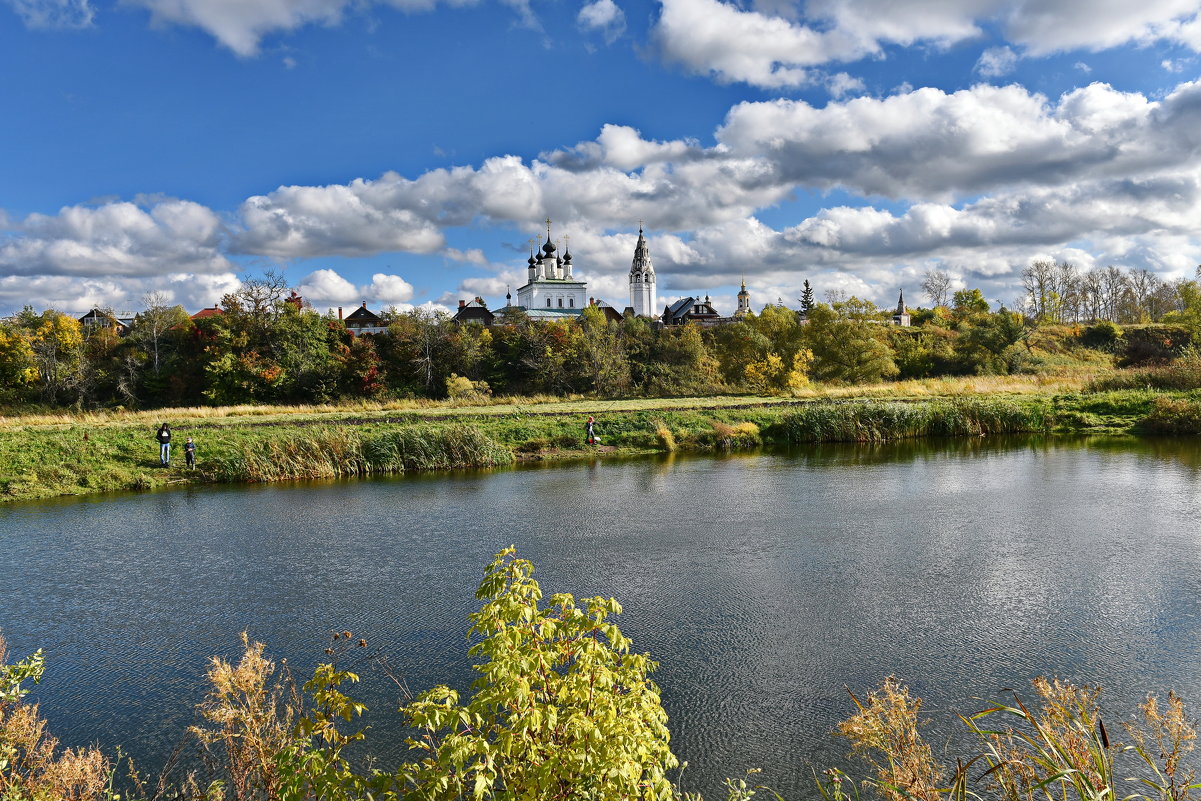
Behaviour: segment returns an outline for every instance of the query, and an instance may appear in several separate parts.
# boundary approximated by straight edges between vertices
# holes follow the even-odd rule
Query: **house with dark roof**
[[[128,334],[136,319],[136,315],[127,313],[118,315],[112,312],[94,308],[78,319],[85,332],[103,328],[113,328],[120,337]]]
[[[496,315],[488,309],[482,297],[476,296],[472,301],[459,300],[458,309],[453,317],[453,321],[460,324],[473,323],[478,323],[486,327],[491,325]]]
[[[589,298],[589,305],[597,308],[603,313],[607,321],[620,323],[623,319],[623,314],[610,304],[605,301],[598,298]],[[631,313],[634,311],[630,308]]]
[[[362,305],[344,318],[342,316],[342,307],[338,308],[339,319],[343,319],[347,331],[355,335],[365,335],[382,333],[387,330],[387,323],[378,315],[368,309],[366,301],[362,301]]]
[[[730,318],[722,317],[715,309],[707,295],[703,300],[692,297],[683,298],[665,307],[660,321],[665,325],[683,325],[690,322],[705,327],[711,327],[734,321]]]

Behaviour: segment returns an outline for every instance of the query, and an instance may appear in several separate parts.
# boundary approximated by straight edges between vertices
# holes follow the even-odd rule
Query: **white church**
[[[517,299],[514,305],[511,293],[506,295],[507,306],[523,309],[532,319],[561,319],[580,315],[585,307],[597,301],[587,295],[587,282],[575,280],[569,242],[560,256],[551,234],[551,221],[547,220],[547,238],[537,251],[532,252],[527,262],[528,275],[526,283],[517,289]],[[630,306],[625,310],[637,316],[654,318],[658,316],[656,277],[641,224],[628,278]]]

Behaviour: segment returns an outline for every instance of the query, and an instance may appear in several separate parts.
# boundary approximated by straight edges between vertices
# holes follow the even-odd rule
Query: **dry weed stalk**
[[[1014,706],[997,705],[964,719],[970,730],[976,734],[985,750],[981,757],[991,766],[985,773],[992,790],[1007,801],[1032,801],[1037,798],[1075,798],[1081,801],[1114,801],[1116,789],[1113,758],[1124,749],[1120,744],[1111,742],[1100,714],[1100,688],[1090,685],[1079,686],[1060,680],[1040,677],[1031,681],[1040,705],[1033,712],[1015,695]],[[1016,725],[1001,729],[984,729],[977,722],[998,714],[1016,718]]]
[[[214,727],[195,726],[190,729],[205,745],[221,744],[224,749],[233,797],[238,801],[257,799],[276,801],[281,797],[281,778],[276,756],[294,743],[293,721],[298,704],[285,702],[282,683],[269,684],[275,674],[275,663],[263,656],[264,644],[250,641],[247,632],[241,634],[244,652],[237,666],[213,656],[207,676],[212,688],[198,708],[203,718]]]
[[[1150,695],[1140,707],[1143,727],[1125,723],[1125,729],[1133,741],[1132,749],[1153,772],[1154,777],[1141,779],[1144,786],[1156,791],[1157,801],[1189,801],[1192,797],[1192,791],[1200,787],[1194,768],[1181,765],[1181,759],[1195,749],[1196,723],[1186,717],[1183,700],[1173,692],[1169,692],[1166,707],[1162,709],[1158,698]]]
[[[26,678],[39,680],[43,669],[40,654],[10,666],[7,662],[6,640],[0,634],[0,799],[53,799],[57,801],[91,801],[110,797],[111,763],[95,748],[64,749],[58,752],[58,740],[46,732],[46,721],[40,717],[38,705],[23,703],[20,683]]]
[[[871,782],[888,801],[938,801],[941,794],[939,786],[945,770],[934,758],[931,748],[920,736],[917,717],[923,700],[909,694],[909,689],[893,677],[888,677],[880,688],[869,695],[866,704],[851,694],[859,712],[838,726],[838,733],[852,742],[853,751],[872,765],[877,777]]]

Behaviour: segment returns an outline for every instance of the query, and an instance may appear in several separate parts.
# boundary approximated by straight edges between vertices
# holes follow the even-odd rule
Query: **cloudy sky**
[[[1036,257],[1067,258],[1086,268],[1112,264],[1190,278],[1201,257],[1201,0],[629,0],[0,0],[0,315],[29,304],[81,313],[94,306],[136,310],[147,292],[160,290],[192,311],[212,304],[241,281],[276,268],[317,307],[444,305],[479,293],[496,306],[523,281],[529,243],[550,216],[592,294],[626,306],[628,269],[640,219],[647,228],[662,299],[709,293],[727,313],[744,276],[756,307],[779,298],[794,305],[801,283],[892,304],[900,287],[917,303],[922,273],[937,267],[1001,304],[1018,297],[1020,268]]]

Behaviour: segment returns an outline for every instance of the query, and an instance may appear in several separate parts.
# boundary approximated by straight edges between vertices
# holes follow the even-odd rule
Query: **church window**
[[[568,302],[569,304],[569,308],[574,308],[574,299],[570,298]]]
[[[551,308],[552,306],[552,299],[548,298],[547,301],[547,308]]]
[[[563,300],[560,296],[560,298],[558,298],[558,306],[559,308],[563,308]]]

